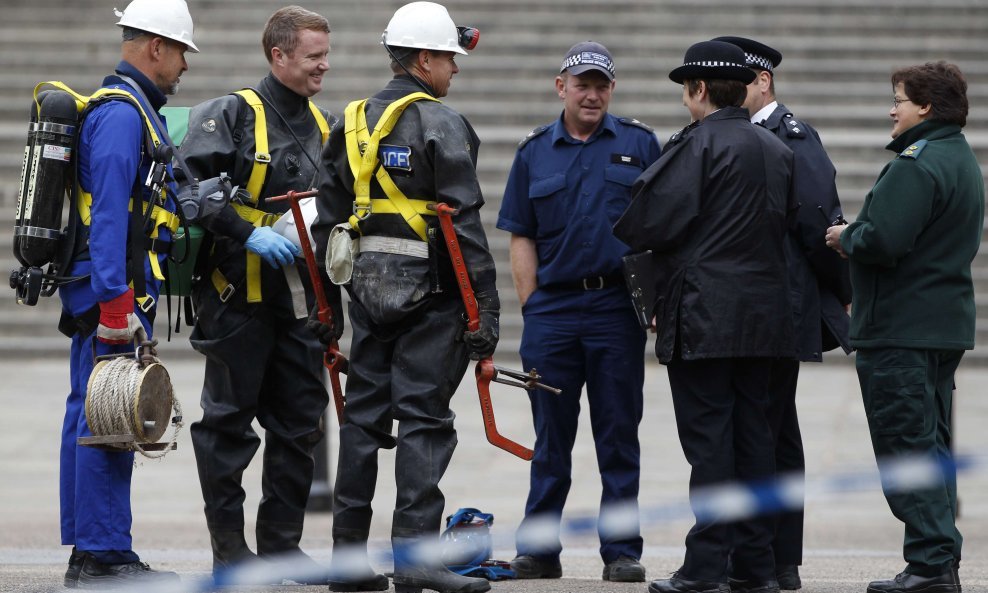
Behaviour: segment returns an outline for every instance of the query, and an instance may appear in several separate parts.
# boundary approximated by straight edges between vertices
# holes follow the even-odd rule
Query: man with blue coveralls
[[[640,173],[660,157],[660,147],[651,129],[634,119],[614,116],[606,112],[615,84],[615,66],[609,51],[601,44],[589,41],[576,44],[567,53],[554,86],[565,107],[559,120],[535,129],[519,146],[505,190],[497,227],[511,233],[510,249],[512,272],[525,320],[520,354],[525,368],[537,368],[546,383],[563,389],[559,396],[533,390],[529,392],[536,431],[536,442],[524,519],[517,534],[517,553],[511,565],[519,578],[559,578],[562,573],[559,557],[562,547],[557,534],[554,546],[536,546],[530,533],[547,519],[558,525],[571,483],[572,453],[577,430],[582,387],[586,384],[602,486],[601,516],[611,508],[637,512],[640,466],[638,427],[642,417],[645,334],[638,323],[621,271],[621,260],[629,248],[613,236],[611,228],[631,200],[631,186]],[[604,581],[643,582],[646,572],[640,563],[642,540],[636,527],[631,533],[600,532]]]
[[[153,571],[132,551],[130,489],[134,459],[133,452],[110,452],[77,444],[77,437],[92,436],[84,410],[88,382],[96,355],[133,351],[134,337],[142,331],[150,337],[167,245],[177,225],[173,200],[164,200],[145,186],[152,159],[148,148],[151,131],[161,139],[166,131],[155,113],[166,103],[166,95],[176,93],[181,74],[188,69],[185,51],[199,52],[192,40],[193,23],[184,0],[133,0],[123,13],[116,12],[123,31],[122,60],[101,86],[126,91],[138,104],[124,98],[101,102],[85,113],[78,144],[78,182],[82,192],[79,208],[71,214],[76,241],[66,276],[79,279],[60,286],[63,314],[58,328],[71,337],[71,391],[66,402],[60,458],[61,544],[74,546],[63,583],[69,588],[98,589],[131,584],[177,580],[175,573]],[[153,220],[138,233],[128,232],[136,226],[127,208],[136,199],[142,213],[154,202]]]

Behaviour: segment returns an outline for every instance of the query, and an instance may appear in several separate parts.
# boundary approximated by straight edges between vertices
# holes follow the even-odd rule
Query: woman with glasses
[[[965,351],[974,348],[975,307],[971,265],[982,239],[985,193],[982,172],[962,131],[968,112],[967,83],[957,66],[939,61],[905,68],[892,73],[892,142],[885,147],[898,155],[882,170],[855,223],[828,228],[826,243],[849,259],[853,293],[850,341],[857,350],[856,364],[874,450],[880,462],[905,458],[938,464],[944,470],[929,484],[908,491],[883,481],[886,499],[894,515],[905,524],[904,550],[905,570],[893,579],[869,583],[867,593],[961,592],[958,574],[962,538],[955,525],[956,475],[950,460],[950,417],[954,373]]]

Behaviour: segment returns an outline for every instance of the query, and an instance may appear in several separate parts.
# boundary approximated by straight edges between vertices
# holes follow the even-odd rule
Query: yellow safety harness
[[[353,213],[348,222],[356,232],[361,233],[359,223],[373,214],[400,214],[422,241],[427,241],[427,222],[422,217],[426,215],[435,216],[435,212],[428,209],[430,202],[427,198],[408,198],[396,185],[384,167],[379,166],[378,148],[381,140],[391,133],[406,107],[415,101],[424,100],[439,101],[428,94],[417,92],[405,96],[391,103],[384,111],[371,133],[368,132],[365,110],[366,99],[351,102],[344,111],[346,147],[349,163],[355,179]],[[370,181],[372,176],[377,179],[387,199],[370,199]]]
[[[38,101],[38,91],[45,86],[52,86],[68,93],[75,99],[78,111],[82,111],[92,102],[108,98],[126,100],[133,104],[139,111],[154,147],[159,146],[162,142],[150,118],[139,101],[128,91],[115,88],[101,88],[88,97],[78,93],[60,81],[47,81],[37,84],[34,90],[35,103]],[[174,233],[180,225],[180,217],[155,203],[152,207],[151,219],[153,224],[149,237],[153,240],[159,237],[159,228],[164,227]],[[92,194],[83,190],[76,181],[77,207],[82,224],[89,227],[91,220]],[[153,250],[148,250],[148,258],[154,278],[164,281],[165,277],[161,270],[157,253]],[[147,294],[135,297],[142,310],[148,310],[153,302]],[[136,195],[132,196],[128,206],[128,211],[133,212]],[[163,187],[160,194],[160,202],[165,203],[167,196],[166,191]],[[130,284],[133,288],[133,279]],[[152,240],[151,245],[156,244]]]
[[[254,134],[255,138],[254,163],[245,188],[256,205],[268,172],[267,168],[271,161],[269,151],[266,117],[263,101],[253,89],[243,89],[234,93],[243,98],[255,114]],[[261,279],[261,257],[248,250],[246,257],[247,303],[262,302]],[[231,203],[240,217],[255,227],[270,226],[279,218],[280,214],[269,213],[252,206]],[[214,268],[210,279],[224,302],[233,294],[235,288],[218,269]],[[320,130],[323,144],[328,140],[330,131],[328,120],[310,99],[308,106]]]

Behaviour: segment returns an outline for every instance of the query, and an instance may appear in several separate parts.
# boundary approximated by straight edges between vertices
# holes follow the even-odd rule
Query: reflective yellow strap
[[[247,302],[253,303],[262,302],[261,277],[261,256],[247,250],[246,259]],[[231,204],[240,217],[255,227],[270,226],[279,218],[280,214],[269,213],[247,206],[231,202]]]
[[[159,237],[159,228],[163,226],[169,229],[172,233],[176,232],[181,223],[179,218],[176,214],[154,204],[151,217],[153,224],[149,237],[153,239]],[[79,188],[78,193],[79,197],[77,204],[80,213],[81,221],[85,226],[89,226],[91,222],[91,213],[92,195],[88,192],[84,192]],[[165,280],[164,275],[161,271],[156,252],[148,250],[149,261],[154,277],[160,280]],[[128,204],[128,213],[133,211],[133,198]]]
[[[330,130],[328,122],[325,117],[315,104],[309,99],[309,108],[321,132],[322,142],[323,146],[328,141]]]
[[[234,93],[243,97],[247,103],[255,112],[254,134],[255,146],[254,164],[247,182],[246,189],[255,203],[259,201],[263,184],[265,180],[267,167],[271,160],[268,143],[265,112],[263,103],[258,95],[250,89],[243,89]]]
[[[370,215],[369,183],[363,186],[359,185],[357,181],[360,175],[361,161],[360,141],[366,142],[368,136],[364,108],[367,99],[351,102],[346,108],[344,114],[344,129],[346,144],[346,152],[351,170],[355,179],[354,190],[355,194],[354,207],[354,215],[350,217],[349,221],[353,229],[360,233],[359,221]]]
[[[407,106],[418,100],[439,101],[426,93],[412,93],[393,102],[387,107],[376,124],[372,133],[368,135],[364,107],[365,101],[350,103],[345,112],[345,128],[348,158],[355,177],[354,188],[354,214],[349,221],[352,227],[359,229],[358,223],[373,212],[372,202],[369,197],[370,191],[370,177],[375,176],[389,200],[394,203],[394,208],[423,241],[427,241],[427,224],[421,215],[394,183],[385,169],[379,168],[378,149],[381,140],[391,132]],[[358,166],[357,154],[361,154]]]
[[[403,214],[392,200],[386,199],[371,199],[371,206],[375,214]],[[424,200],[412,199],[408,201],[409,206],[413,209],[416,214],[426,216],[435,216],[436,212],[428,209],[428,205],[433,205],[435,202]]]
[[[214,268],[214,269],[211,275],[211,281],[219,294],[224,295],[228,289],[232,286],[226,279],[224,275],[220,272],[219,268]]]

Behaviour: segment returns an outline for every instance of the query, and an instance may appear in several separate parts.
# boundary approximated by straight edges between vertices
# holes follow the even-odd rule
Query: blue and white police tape
[[[902,456],[880,460],[877,473],[874,467],[827,476],[782,475],[773,480],[754,483],[732,483],[693,490],[689,500],[639,508],[637,504],[613,505],[601,509],[598,520],[596,513],[578,514],[561,519],[553,516],[531,518],[517,534],[492,534],[495,549],[513,548],[516,542],[531,550],[556,548],[561,536],[579,536],[597,533],[603,538],[614,539],[638,535],[642,528],[693,518],[700,522],[733,521],[803,508],[805,500],[821,501],[881,489],[888,494],[943,487],[955,481],[957,474],[983,472],[988,468],[988,456],[958,455],[940,458]],[[217,573],[214,578],[186,578],[177,583],[144,584],[132,590],[136,593],[193,593],[210,591],[217,585],[265,585],[296,582],[308,584],[321,577],[337,580],[349,580],[366,574],[369,565],[379,571],[390,570],[395,559],[389,546],[367,552],[362,544],[346,550],[337,550],[330,567],[321,567],[307,557],[301,558],[296,554],[277,559],[251,562]],[[419,542],[415,548],[406,551],[415,563],[437,567],[442,561],[443,549],[437,533]],[[523,497],[519,492],[519,505]]]

